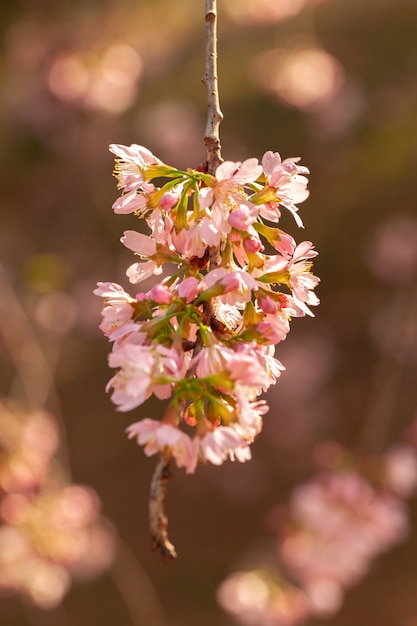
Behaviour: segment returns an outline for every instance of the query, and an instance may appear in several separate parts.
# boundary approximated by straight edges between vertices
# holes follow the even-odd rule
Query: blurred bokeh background
[[[129,288],[124,273],[132,254],[118,242],[123,230],[137,227],[134,216],[115,215],[110,206],[118,195],[108,143],[141,143],[171,165],[196,167],[205,157],[202,138],[206,119],[206,95],[201,82],[204,65],[204,2],[195,0],[18,0],[0,3],[0,158],[1,206],[0,395],[46,409],[56,415],[61,433],[60,456],[71,469],[71,481],[95,489],[101,501],[101,511],[125,546],[116,566],[100,577],[74,584],[58,606],[44,610],[12,593],[0,595],[0,623],[5,626],[214,626],[230,626],[234,621],[216,604],[216,587],[250,555],[273,548],[266,518],[270,508],[289,499],[291,490],[315,472],[314,451],[322,440],[336,440],[348,448],[380,453],[403,436],[417,417],[417,35],[417,3],[412,0],[219,0],[219,69],[223,157],[232,160],[259,157],[270,148],[285,157],[299,156],[311,170],[310,199],[300,207],[306,230],[297,232],[290,217],[281,223],[298,240],[312,240],[320,252],[313,271],[322,278],[318,293],[322,302],[313,319],[294,320],[289,337],[276,351],[287,370],[267,397],[271,407],[249,463],[199,467],[192,477],[178,469],[169,485],[167,505],[171,535],[180,557],[167,567],[150,550],[147,523],[147,496],[154,463],[124,433],[125,426],[141,417],[160,416],[159,403],[151,401],[132,414],[117,414],[103,389],[111,374],[107,367],[108,344],[98,330],[101,301],[91,294],[97,281],[115,281]],[[350,590],[340,611],[325,621],[312,620],[310,624],[412,626],[417,624],[417,508],[412,501],[410,538],[376,561],[362,583]]]

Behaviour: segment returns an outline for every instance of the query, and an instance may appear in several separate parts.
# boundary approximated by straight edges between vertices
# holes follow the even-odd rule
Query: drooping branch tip
[[[170,454],[168,450],[161,453],[152,478],[150,491],[149,506],[149,518],[152,546],[153,551],[159,550],[161,554],[163,561],[167,563],[176,558],[177,554],[174,546],[171,542],[168,536],[168,519],[166,515],[164,506],[165,502],[168,481],[172,475],[170,467]]]

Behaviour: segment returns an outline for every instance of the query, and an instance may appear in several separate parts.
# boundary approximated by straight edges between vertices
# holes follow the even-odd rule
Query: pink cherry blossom
[[[190,223],[189,228],[182,231],[178,234],[172,233],[172,240],[177,250],[183,254],[188,258],[194,256],[199,257],[203,256],[208,246],[218,246],[225,237],[226,233],[230,230],[230,226],[226,223],[221,227],[220,223],[211,215],[200,220]]]
[[[275,349],[274,345],[260,345],[256,351],[256,357],[266,373],[267,374],[264,386],[262,387],[262,391],[266,391],[271,385],[275,384],[277,379],[281,376],[281,374],[285,369],[281,362],[276,359],[274,355],[275,353]]]
[[[226,328],[228,328],[231,330],[236,330],[241,326],[242,322],[242,314],[240,310],[235,306],[226,302],[224,302],[219,298],[215,298],[212,303],[215,314],[217,320],[224,324]]]
[[[143,171],[151,165],[163,163],[147,149],[134,143],[129,147],[117,144],[111,144],[108,149],[116,155],[116,174],[119,180],[120,186],[127,192],[138,189],[144,181],[143,176]]]
[[[299,157],[293,158],[287,158],[283,162],[278,152],[267,151],[262,158],[262,166],[265,174],[271,187],[278,188],[283,184],[287,183],[295,176],[307,175],[310,173],[307,167],[296,165],[300,159]]]
[[[191,367],[196,367],[196,374],[199,378],[203,378],[224,372],[229,358],[233,357],[234,353],[231,349],[225,347],[219,343],[212,343],[214,344],[202,348],[196,356],[194,356],[191,362]]]
[[[251,299],[252,293],[257,287],[257,282],[249,273],[236,267],[228,268],[222,267],[209,271],[201,282],[201,290],[204,291],[216,285],[222,286],[222,301],[234,304],[238,301],[243,302],[247,302]],[[235,297],[230,298],[224,297],[227,294],[234,294],[240,296],[239,300]]]
[[[125,342],[116,347],[109,357],[109,367],[119,367],[120,371],[110,380],[107,386],[107,391],[113,388],[112,400],[120,411],[127,411],[140,405],[153,393],[161,399],[171,396],[171,386],[165,382],[164,377],[177,378],[182,375],[183,361],[175,350],[160,346],[146,346],[129,342]]]
[[[232,374],[232,378],[243,384],[257,388],[256,396],[260,394],[261,390],[265,390],[274,382],[284,368],[274,356],[274,350],[273,346],[259,345],[254,341],[250,341],[239,345],[234,354],[234,358],[229,359],[228,369],[236,371],[236,374]],[[252,361],[252,367],[248,366],[248,372],[251,372],[245,377],[244,373],[240,376],[235,375],[241,370],[234,362],[240,359]]]
[[[229,458],[233,461],[236,460],[243,462],[250,460],[251,456],[249,445],[250,441],[245,438],[233,427],[219,426],[219,427],[206,433],[202,438],[198,439],[199,447],[199,452],[202,457],[215,465],[220,465]]]
[[[258,179],[262,172],[262,168],[256,158],[250,158],[241,163],[239,162],[225,161],[218,166],[215,176],[219,184],[220,183],[230,183],[241,186],[242,186]]]
[[[296,489],[291,500],[291,516],[294,522],[294,528],[288,530],[281,550],[282,556],[289,566],[293,568],[300,580],[333,579],[345,587],[356,583],[368,570],[371,559],[405,537],[407,533],[407,518],[405,508],[401,501],[387,494],[379,493],[365,480],[355,473],[346,471],[338,474],[322,473],[310,482]]]
[[[229,208],[236,208],[246,199],[243,193],[243,188],[246,184],[256,181],[262,173],[262,169],[257,159],[252,158],[242,162],[225,161],[218,166],[215,176],[216,180],[212,188],[204,188],[199,191],[199,203],[202,208],[209,207],[214,204],[224,213],[229,213]]]
[[[147,223],[151,230],[149,237],[155,241],[155,243],[160,244],[174,252],[175,248],[172,242],[172,234],[174,227],[174,223],[169,214],[163,214],[159,209],[154,209],[147,218]]]
[[[129,279],[130,283],[136,284],[145,280],[153,275],[159,275],[163,272],[163,268],[153,261],[148,261],[144,262],[140,262],[132,264],[127,270],[126,274]]]
[[[152,350],[150,347],[124,343],[115,350],[109,355],[109,367],[120,367],[121,369],[109,382],[106,389],[108,391],[113,388],[112,399],[120,411],[127,411],[143,403],[152,394],[152,381],[153,371],[155,364],[155,358]]]
[[[218,342],[202,348],[197,355],[193,357],[190,366],[196,368],[196,374],[199,378],[203,378],[220,374],[224,374],[227,379],[241,385],[255,388],[265,386],[267,374],[256,357],[256,350],[254,344],[247,344],[239,347],[237,351],[231,349],[223,346]]]
[[[315,306],[319,304],[319,300],[313,291],[319,282],[319,278],[314,275],[310,272],[312,263],[311,261],[317,254],[311,242],[305,241],[298,245],[294,252],[293,257],[289,260],[279,255],[271,256],[265,256],[263,275],[258,269],[256,273],[260,276],[270,276],[270,281],[285,284],[290,287],[293,293],[292,298],[297,307],[302,309],[303,313],[312,316],[314,315],[306,305]]]
[[[134,303],[135,299],[129,294],[119,285],[115,283],[109,282],[98,282],[96,288],[93,293],[106,299],[105,300],[106,306],[108,305],[112,306],[116,304]]]
[[[303,223],[298,214],[298,208],[296,204],[302,202],[308,198],[310,192],[306,189],[308,182],[306,176],[309,172],[308,168],[296,165],[300,158],[288,158],[282,161],[279,154],[269,151],[263,156],[262,163],[263,170],[269,184],[276,194],[276,200],[271,201],[265,205],[260,207],[260,214],[267,219],[272,221],[276,221],[276,217],[281,217],[277,206],[282,205],[290,211],[299,227],[303,227]]]
[[[110,144],[109,150],[117,156],[120,159],[129,163],[133,163],[142,168],[154,164],[159,164],[163,163],[148,149],[138,144],[132,144],[129,146],[118,144]]]
[[[143,345],[147,343],[147,333],[142,330],[142,324],[135,322],[129,322],[122,324],[116,328],[110,328],[109,340],[115,343],[115,347],[127,340],[131,343],[139,345]]]
[[[315,276],[310,272],[311,266],[311,261],[317,254],[311,242],[303,242],[297,246],[292,259],[288,265],[287,269],[289,273],[289,282],[295,298],[300,302],[315,306],[319,304],[319,300],[313,291],[319,282],[319,278]]]
[[[94,290],[94,294],[105,298],[105,305],[102,311],[102,321],[99,327],[105,336],[109,337],[110,340],[114,340],[114,334],[116,330],[132,321],[135,309],[134,310],[135,299],[130,296],[120,285],[113,283],[98,283],[98,288]]]
[[[132,321],[132,317],[134,313],[134,308],[128,303],[104,307],[102,311],[102,321],[99,327],[103,334],[109,338],[109,340],[113,340],[115,336],[115,332],[122,327],[127,327],[128,323]]]
[[[274,345],[285,339],[289,331],[289,322],[287,317],[283,312],[278,312],[274,315],[267,315],[261,322],[256,325],[256,330],[261,336],[263,342],[268,345]]]
[[[150,456],[165,449],[170,450],[178,467],[185,467],[186,473],[194,473],[198,461],[196,443],[186,434],[173,425],[159,421],[147,418],[130,425],[127,429],[129,439],[136,437],[138,445],[144,445],[144,451],[147,456]]]
[[[249,395],[241,392],[236,395],[237,409],[238,422],[243,432],[247,434],[249,437],[255,437],[262,429],[262,416],[268,412],[269,408],[265,401],[263,400],[254,401]]]
[[[242,385],[254,388],[263,388],[267,383],[267,373],[262,367],[259,361],[256,357],[256,346],[249,344],[244,344],[227,359],[227,371],[232,380]]]

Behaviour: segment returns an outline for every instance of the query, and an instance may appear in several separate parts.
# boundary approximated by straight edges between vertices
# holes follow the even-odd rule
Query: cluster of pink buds
[[[310,271],[315,252],[311,242],[305,241],[297,245],[293,238],[276,226],[283,207],[291,213],[299,227],[303,225],[296,205],[308,197],[307,180],[308,168],[298,165],[298,158],[282,160],[278,153],[267,152],[260,163],[254,158],[241,162],[222,162],[212,175],[201,169],[183,171],[165,164],[142,146],[111,145],[110,149],[116,156],[116,175],[122,194],[113,205],[114,212],[121,214],[133,213],[146,222],[149,232],[126,231],[120,241],[139,257],[126,271],[131,284],[138,284],[153,276],[163,276],[151,289],[131,296],[117,283],[99,283],[95,293],[105,299],[100,328],[113,344],[108,365],[118,370],[107,386],[119,411],[128,411],[140,405],[153,394],[160,399],[170,399],[162,420],[147,418],[131,425],[127,433],[144,446],[146,455],[167,451],[187,473],[193,473],[199,459],[219,465],[228,458],[242,462],[250,458],[250,445],[261,429],[267,405],[257,397],[274,383],[284,368],[274,355],[276,345],[287,336],[291,317],[312,315],[310,306],[319,304],[314,289],[319,281]]]

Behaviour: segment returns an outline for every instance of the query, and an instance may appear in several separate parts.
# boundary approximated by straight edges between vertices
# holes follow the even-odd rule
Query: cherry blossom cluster
[[[74,578],[82,579],[98,575],[111,564],[114,552],[114,534],[100,516],[100,503],[94,491],[85,487],[71,483],[64,478],[62,470],[56,463],[55,453],[59,444],[58,430],[54,418],[43,410],[27,411],[9,402],[0,402],[0,586],[2,592],[17,593],[40,608],[49,609],[58,605],[69,588]]]
[[[250,444],[260,431],[267,404],[258,397],[275,382],[284,368],[274,355],[276,344],[284,340],[289,330],[291,318],[312,314],[310,307],[319,304],[313,289],[320,280],[311,273],[312,260],[317,254],[311,242],[305,241],[297,245],[292,236],[277,227],[283,208],[291,213],[299,227],[303,225],[296,205],[307,198],[307,168],[298,164],[299,158],[282,160],[278,153],[266,152],[261,163],[253,157],[241,163],[227,161],[220,164],[213,175],[201,168],[182,170],[166,165],[143,146],[110,145],[110,149],[116,156],[115,174],[122,194],[112,206],[117,214],[134,214],[141,219],[142,231],[126,230],[120,241],[139,258],[126,270],[129,281],[137,286],[158,275],[150,289],[141,291],[132,296],[116,283],[100,283],[94,293],[104,298],[101,329],[113,344],[108,364],[117,370],[107,386],[119,411],[128,411],[139,406],[153,394],[160,399],[170,399],[161,420],[146,418],[128,427],[128,435],[142,444],[147,455],[168,450],[179,466],[192,473],[200,459],[220,465],[228,458],[243,462],[250,458]]]
[[[367,573],[374,559],[391,548],[408,535],[408,512],[404,501],[388,491],[376,489],[369,481],[355,471],[346,470],[341,472],[324,472],[317,475],[308,483],[297,488],[291,497],[289,524],[279,541],[279,550],[281,557],[309,598],[314,614],[332,614],[341,607],[345,590],[358,583]]]
[[[242,572],[236,572],[222,582],[218,590],[218,602],[241,623],[254,626],[267,625],[293,626],[303,624],[311,617],[325,617],[334,614],[342,605],[345,591],[362,580],[376,558],[407,537],[409,526],[409,512],[405,500],[414,496],[417,486],[417,453],[410,444],[398,444],[388,449],[383,456],[355,457],[333,442],[325,443],[326,453],[322,456],[333,461],[316,474],[308,482],[294,489],[287,507],[279,506],[270,513],[271,528],[278,534],[276,547],[279,565],[274,569],[268,556],[268,565]]]

